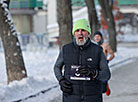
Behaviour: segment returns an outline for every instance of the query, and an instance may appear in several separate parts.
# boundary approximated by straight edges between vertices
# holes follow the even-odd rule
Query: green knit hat
[[[91,33],[91,29],[89,24],[87,20],[85,19],[79,19],[81,20],[77,20],[73,25],[73,29],[72,33],[74,36],[74,32],[79,29],[83,29],[89,32],[90,35]]]

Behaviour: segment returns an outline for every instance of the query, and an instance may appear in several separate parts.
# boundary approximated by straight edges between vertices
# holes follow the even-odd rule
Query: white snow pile
[[[17,101],[15,100],[23,99],[27,97],[38,93],[43,90],[47,90],[45,89],[52,88],[50,87],[56,84],[50,81],[45,80],[47,79],[34,79],[34,77],[29,77],[20,81],[15,81],[8,85],[9,86],[4,85],[6,86],[0,86],[0,92],[1,90],[0,97],[0,102]]]
[[[16,100],[23,99],[31,95],[34,95],[40,92],[41,91],[46,90],[58,84],[57,83],[57,82],[54,75],[53,70],[53,66],[55,62],[58,52],[58,48],[55,49],[51,48],[53,49],[49,49],[48,52],[41,52],[40,50],[40,53],[34,52],[23,52],[24,59],[27,72],[28,76],[28,78],[26,78],[20,81],[15,81],[9,84],[10,85],[5,84],[7,83],[6,68],[5,69],[4,53],[2,52],[0,52],[0,58],[2,59],[0,62],[0,72],[3,74],[0,74],[0,92],[1,90],[0,97],[0,102],[11,102]],[[54,97],[51,95],[52,98],[49,97],[51,96],[48,96],[47,100],[50,99],[52,99]]]

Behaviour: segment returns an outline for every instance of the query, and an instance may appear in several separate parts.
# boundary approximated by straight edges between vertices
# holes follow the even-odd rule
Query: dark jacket
[[[54,68],[55,74],[58,80],[60,80],[63,76],[61,70],[64,65],[64,78],[70,82],[72,83],[73,91],[71,95],[70,95],[63,93],[63,102],[102,102],[101,80],[109,80],[110,76],[110,72],[107,64],[106,59],[102,51],[102,48],[99,46],[91,42],[90,40],[90,38],[84,46],[77,46],[74,42],[64,45],[61,51]],[[82,80],[71,80],[70,77],[71,76],[70,74],[71,66],[74,65],[82,65],[86,66],[88,65],[92,67],[90,68],[97,68],[98,71],[99,69],[99,74],[97,78],[93,80],[86,81]],[[91,59],[93,60],[88,60]]]

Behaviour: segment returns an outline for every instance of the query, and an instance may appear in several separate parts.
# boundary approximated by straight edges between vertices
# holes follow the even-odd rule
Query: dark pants
[[[107,82],[102,82],[102,93],[105,93],[107,90]]]

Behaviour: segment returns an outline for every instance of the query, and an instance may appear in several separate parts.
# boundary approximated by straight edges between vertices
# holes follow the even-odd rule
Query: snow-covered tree
[[[9,4],[10,0],[0,0],[0,33],[2,40],[5,54],[6,66],[8,81],[8,83],[15,80],[21,80],[23,78],[27,77],[27,73],[25,67],[22,54],[19,41],[18,42],[17,34],[11,15],[8,8],[9,8]]]

